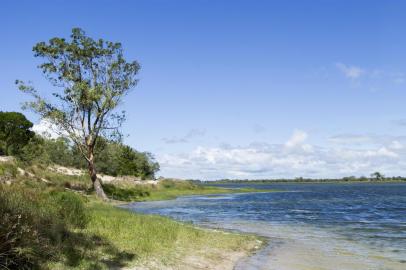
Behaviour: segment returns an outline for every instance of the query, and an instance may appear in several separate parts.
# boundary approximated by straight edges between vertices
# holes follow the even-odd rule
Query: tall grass
[[[198,195],[221,194],[228,193],[251,192],[257,192],[262,190],[249,188],[233,189],[221,188],[223,187],[205,186],[197,184],[190,181],[176,180],[167,179],[159,181],[156,185],[150,184],[151,185],[141,184],[136,184],[129,182],[118,182],[111,184],[103,184],[107,195],[112,199],[122,201],[141,201],[164,200],[173,199],[180,196],[191,195]]]
[[[17,176],[18,172],[17,166],[12,162],[1,162],[0,165],[0,179],[5,179],[5,180],[9,179],[14,178]]]
[[[250,235],[241,235],[197,228],[190,224],[181,223],[161,216],[138,214],[103,203],[95,202],[89,205],[90,220],[89,225],[86,230],[88,233],[99,235],[105,239],[109,239],[114,246],[126,254],[132,254],[134,257],[131,264],[146,265],[154,261],[155,266],[151,269],[164,269],[175,266],[175,269],[181,265],[182,261],[185,257],[194,255],[203,256],[202,260],[221,260],[218,255],[225,252],[236,251],[244,251],[248,252],[254,245],[258,245],[257,238]]]
[[[18,185],[8,186],[0,185],[0,215],[2,218],[0,225],[0,269],[42,269],[44,264],[49,261],[58,260],[64,254],[60,253],[65,249],[69,232],[69,228],[74,228],[83,227],[87,221],[84,211],[84,205],[81,198],[72,193],[62,192],[51,194],[45,193],[36,189],[28,189]]]
[[[221,260],[222,253],[239,250],[247,252],[257,243],[254,237],[199,229],[189,224],[180,223],[164,217],[138,214],[97,201],[93,196],[87,197],[56,187],[48,187],[44,184],[28,186],[26,182],[22,184],[0,185],[0,254],[0,269],[115,269],[129,265],[139,265],[154,269],[161,269],[169,267],[178,268],[189,255],[198,256],[203,260]],[[173,183],[167,183],[166,187],[158,186],[150,187],[156,191],[160,189],[166,190],[173,188]],[[183,187],[196,188],[182,182]]]

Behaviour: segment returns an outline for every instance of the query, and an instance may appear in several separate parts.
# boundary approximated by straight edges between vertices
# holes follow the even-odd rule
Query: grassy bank
[[[166,179],[154,185],[136,185],[129,183],[125,183],[105,184],[104,187],[106,192],[110,198],[121,201],[143,201],[166,200],[174,199],[180,196],[199,195],[205,195],[218,194],[233,193],[256,192],[265,191],[260,189],[246,188],[241,188],[237,189],[233,188],[226,188],[220,187],[199,185],[188,181],[181,181]]]
[[[7,179],[8,184],[0,184],[0,213],[2,217],[0,229],[0,269],[79,269],[118,269],[122,268],[137,269],[231,269],[236,261],[261,246],[258,237],[197,228],[189,224],[181,223],[164,217],[134,213],[115,207],[109,203],[100,202],[89,192],[86,182],[81,181],[81,177],[60,175],[38,168],[28,170],[25,176],[18,175],[18,171],[13,164],[0,165],[0,178]],[[189,182],[162,181],[159,185],[136,187],[126,184],[110,186],[109,195],[129,199],[148,200],[172,198],[181,195],[225,193],[223,189],[199,187]]]
[[[199,195],[252,192],[271,191],[257,188],[229,188],[203,185],[190,181],[183,181],[171,179],[165,179],[156,182],[155,184],[137,184],[133,181],[123,180],[103,184],[106,193],[110,199],[118,201],[130,202],[143,201],[166,200],[174,199],[180,196]],[[70,189],[89,194],[93,191],[88,176],[89,175],[65,175],[48,169],[44,167],[37,166],[25,167],[26,175],[43,182],[48,182],[48,184],[57,187]],[[3,163],[0,167],[0,174],[3,166],[8,174],[12,174],[14,177],[19,176],[15,165]]]
[[[205,265],[210,268],[215,265],[224,263],[228,256],[236,256],[241,257],[258,248],[261,244],[257,238],[253,236],[202,229],[166,218],[158,216],[135,214],[123,209],[119,209],[108,204],[97,202],[89,202],[86,207],[89,218],[89,222],[85,230],[76,231],[93,240],[87,249],[79,247],[80,251],[75,253],[80,255],[73,264],[67,259],[47,265],[52,269],[106,269],[128,267],[126,268],[159,269],[200,269],[201,265]]]

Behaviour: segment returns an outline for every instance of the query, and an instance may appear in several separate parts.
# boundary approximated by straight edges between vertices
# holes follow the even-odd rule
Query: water
[[[261,185],[260,188],[278,189],[282,192],[236,194],[213,196],[195,196],[183,197],[170,201],[138,203],[127,205],[128,208],[145,213],[159,214],[205,226],[255,233],[269,238],[269,245],[253,256],[239,263],[235,269],[273,269],[277,270],[306,269],[338,269],[342,270],[379,269],[406,269],[406,183],[372,184],[363,184],[283,184]],[[248,185],[230,185],[235,188]]]

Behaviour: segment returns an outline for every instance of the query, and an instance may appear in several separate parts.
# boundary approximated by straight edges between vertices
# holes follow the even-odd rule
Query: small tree
[[[53,94],[54,98],[50,101],[41,96],[31,85],[25,84],[21,81],[16,81],[20,90],[30,94],[34,97],[34,101],[25,103],[25,108],[30,108],[36,112],[42,117],[58,128],[57,132],[67,135],[76,145],[88,165],[88,171],[96,194],[103,199],[107,199],[97,175],[95,165],[95,147],[100,136],[112,139],[120,138],[119,129],[125,118],[124,112],[116,113],[114,111],[126,95],[137,82],[136,76],[140,67],[136,61],[128,62],[124,59],[122,47],[120,43],[109,42],[102,39],[95,40],[85,35],[84,31],[78,28],[73,28],[70,41],[60,38],[51,38],[48,43],[41,42],[32,47],[36,57],[40,57],[45,60],[39,67],[56,90]]]
[[[379,172],[375,172],[371,174],[371,178],[377,180],[375,181],[380,181],[384,180],[384,175]]]
[[[33,125],[24,115],[18,112],[0,112],[0,151],[7,155],[16,154],[22,147],[28,143],[30,139],[34,136],[34,132],[30,130]]]

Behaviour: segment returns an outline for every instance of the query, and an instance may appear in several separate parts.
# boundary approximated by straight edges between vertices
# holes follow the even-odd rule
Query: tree
[[[141,179],[154,178],[156,173],[159,169],[159,163],[155,162],[153,157],[150,153],[146,152],[142,153],[137,151],[129,146],[124,145],[120,145],[118,160],[118,174],[125,175],[132,175],[140,177]]]
[[[34,133],[30,130],[33,125],[24,115],[18,112],[0,112],[0,151],[7,155],[16,154],[22,147],[28,143],[30,139],[34,136]]]
[[[384,180],[384,175],[379,172],[375,172],[371,174],[371,178],[377,180],[375,181],[380,181]]]
[[[46,139],[39,135],[35,134],[25,146],[21,148],[21,150],[16,157],[18,158],[18,160],[26,164],[38,164],[49,165],[51,161],[51,158],[49,154],[46,150]]]
[[[87,162],[89,174],[96,194],[103,199],[107,199],[97,175],[95,165],[95,148],[100,136],[116,140],[120,138],[120,127],[125,118],[125,112],[114,112],[128,93],[137,83],[136,75],[140,67],[136,61],[129,62],[125,60],[121,44],[100,39],[95,40],[85,35],[84,31],[78,28],[73,28],[69,41],[63,38],[54,37],[47,42],[40,42],[33,47],[34,55],[45,60],[39,67],[55,89],[53,100],[48,100],[39,94],[34,87],[21,81],[15,81],[21,91],[31,94],[35,101],[25,103],[25,108],[30,108],[43,118],[49,121],[58,128],[56,131],[69,137],[76,145],[80,153]]]

